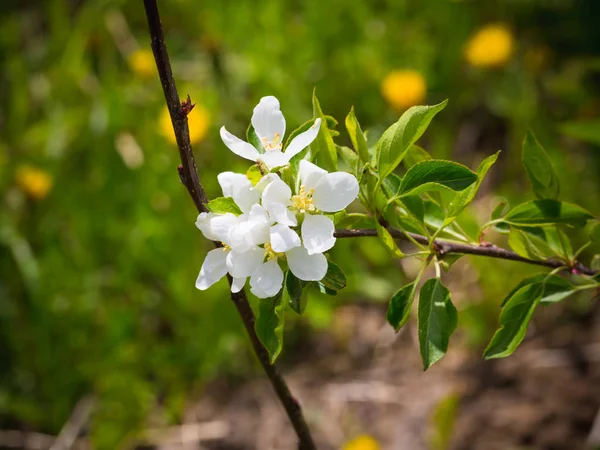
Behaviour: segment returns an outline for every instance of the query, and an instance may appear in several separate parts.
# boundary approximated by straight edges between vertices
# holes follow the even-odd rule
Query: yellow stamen
[[[292,203],[291,208],[300,212],[300,213],[304,213],[308,211],[315,211],[316,209],[313,198],[312,197],[314,193],[314,188],[312,188],[307,191],[304,185],[302,185],[297,195],[292,196],[291,201]]]
[[[279,150],[281,150],[282,146],[282,142],[281,141],[282,137],[279,133],[275,133],[272,140],[267,139],[269,138],[264,137],[262,138],[262,142],[263,146],[266,151]]]
[[[231,250],[231,247],[224,243],[221,243],[223,251],[227,251]]]
[[[284,254],[282,253],[275,252],[272,248],[270,243],[265,243],[264,248],[265,252],[264,254],[268,262],[269,261],[273,259],[277,260],[284,257]]]

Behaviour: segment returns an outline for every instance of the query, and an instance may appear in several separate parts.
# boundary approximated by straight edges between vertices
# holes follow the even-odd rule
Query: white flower
[[[358,195],[359,187],[357,180],[353,175],[342,172],[336,172],[330,173],[307,161],[301,160],[299,173],[300,183],[297,194],[293,195],[289,186],[277,177],[266,186],[262,194],[262,204],[272,217],[281,225],[288,227],[297,225],[296,214],[302,215],[303,219],[301,227],[302,241],[308,255],[312,255],[324,252],[332,248],[336,240],[334,236],[334,223],[321,212],[331,213],[345,209]]]
[[[255,108],[251,121],[253,127],[262,144],[264,152],[259,152],[253,145],[238,138],[227,131],[223,125],[220,131],[221,137],[226,146],[237,155],[252,161],[262,161],[268,168],[272,169],[287,165],[291,158],[306,148],[316,138],[322,121],[318,117],[310,128],[296,136],[290,143],[284,152],[282,151],[283,141],[286,125],[285,119],[280,110],[279,100],[271,95],[262,98]]]

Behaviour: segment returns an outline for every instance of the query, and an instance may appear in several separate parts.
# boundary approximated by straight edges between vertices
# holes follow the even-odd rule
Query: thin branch
[[[549,259],[545,260],[533,260],[523,257],[512,251],[492,245],[476,245],[457,243],[436,239],[433,246],[437,254],[441,257],[448,254],[467,254],[521,262],[551,268],[565,267],[565,262],[563,261]],[[377,231],[374,229],[360,229],[354,230],[340,229],[335,232],[336,238],[368,237],[377,236]],[[388,230],[394,239],[413,240],[421,244],[429,245],[428,237],[412,233],[405,233],[397,229],[389,227]],[[593,276],[599,273],[593,269],[586,266],[579,262],[575,262],[569,269],[573,272]]]
[[[68,450],[73,448],[77,438],[87,423],[94,409],[95,401],[92,396],[85,396],[77,403],[71,415],[61,430],[59,434],[49,450]]]
[[[173,76],[165,43],[156,0],[144,0],[144,4],[151,38],[151,43],[166,101],[170,114],[182,163],[178,168],[180,179],[186,187],[199,212],[207,212],[206,205],[208,198],[200,182],[190,141],[187,116],[190,110],[189,96],[186,108],[182,107]],[[236,307],[249,336],[255,353],[268,377],[292,424],[298,437],[300,450],[310,450],[317,449],[315,445],[298,402],[292,395],[284,379],[276,367],[270,363],[268,352],[261,343],[255,331],[255,317],[243,289],[237,293],[231,293],[231,299]],[[228,277],[230,285],[232,280]]]

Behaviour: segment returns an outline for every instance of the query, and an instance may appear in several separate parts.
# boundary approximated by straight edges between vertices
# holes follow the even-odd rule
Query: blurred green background
[[[98,402],[92,425],[92,439],[97,448],[127,447],[132,434],[143,427],[149,412],[159,406],[167,423],[178,423],[187,400],[202,392],[206,382],[219,376],[260,374],[235,311],[228,298],[225,281],[205,292],[196,291],[194,282],[209,244],[194,227],[195,209],[177,176],[178,155],[165,114],[164,100],[151,55],[142,1],[3,0],[0,13],[0,428],[23,428],[56,435],[80,398],[93,394]],[[180,95],[190,94],[197,105],[189,121],[201,179],[210,197],[221,195],[215,177],[223,170],[245,171],[249,164],[232,154],[220,141],[218,130],[224,123],[232,133],[243,136],[255,104],[265,94],[279,97],[290,131],[312,117],[311,94],[315,85],[323,110],[342,122],[352,106],[373,141],[410,105],[451,99],[448,107],[436,118],[421,143],[436,158],[454,159],[472,167],[499,148],[503,151],[473,210],[462,218],[463,226],[486,220],[499,195],[515,203],[533,198],[520,165],[520,145],[527,128],[531,126],[559,169],[564,200],[577,202],[597,215],[600,209],[600,4],[597,0],[430,0],[325,0],[209,1],[175,0],[160,3],[162,20]],[[302,322],[302,333],[328,328],[336,307],[347,302],[384,302],[405,280],[402,269],[374,239],[337,244],[333,257],[347,273],[349,285],[339,297],[312,296],[304,317],[287,324],[291,335],[282,358],[292,351],[296,323]],[[514,264],[472,259],[471,270],[485,275],[477,296],[459,295],[462,325],[475,349],[489,338],[497,322],[497,304],[510,287],[503,281],[530,270]],[[350,142],[341,124],[339,143]]]

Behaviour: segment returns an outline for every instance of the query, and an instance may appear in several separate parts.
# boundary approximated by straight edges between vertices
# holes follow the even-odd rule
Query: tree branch
[[[566,266],[563,261],[549,259],[547,260],[533,260],[523,257],[512,251],[492,245],[476,245],[457,243],[436,239],[434,242],[434,249],[440,257],[449,254],[467,254],[521,262],[551,268],[556,268]],[[374,229],[359,229],[353,230],[343,229],[335,230],[335,237],[340,238],[365,237],[377,236],[377,231]],[[413,233],[406,233],[388,226],[388,230],[394,239],[410,240],[408,236],[420,244],[429,245],[429,241],[427,237]],[[578,273],[593,276],[599,273],[577,261],[569,269],[574,273]]]
[[[183,109],[178,94],[173,76],[165,43],[156,0],[144,0],[152,47],[166,101],[174,129],[181,160],[181,164],[178,168],[180,179],[187,189],[199,212],[206,212],[208,199],[199,179],[190,141],[187,116],[190,110],[189,102]],[[275,366],[270,363],[268,352],[261,343],[254,329],[255,319],[254,315],[244,291],[236,293],[231,293],[231,299],[236,307],[249,336],[255,353],[268,377],[292,424],[298,437],[300,450],[312,450],[316,448],[299,404],[292,395],[284,379]],[[232,280],[228,277],[230,285]]]

